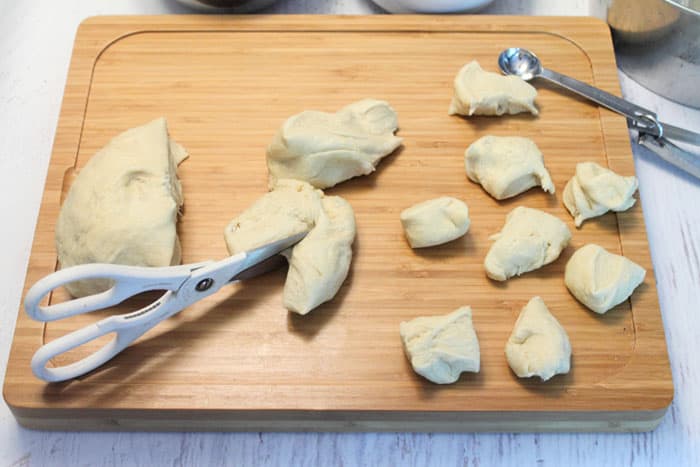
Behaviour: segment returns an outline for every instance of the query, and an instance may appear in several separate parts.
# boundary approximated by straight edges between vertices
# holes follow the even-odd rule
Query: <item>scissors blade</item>
[[[638,143],[653,152],[660,158],[684,171],[700,180],[700,157],[673,144],[665,138],[656,138],[643,134],[639,134]]]
[[[662,122],[660,123],[663,128],[664,137],[670,139],[692,144],[700,147],[700,134]]]
[[[308,232],[302,232],[297,234],[281,239],[246,252],[245,264],[242,269],[233,276],[229,281],[230,282],[248,279],[267,272],[280,266],[284,261],[276,255],[293,246],[304,238]]]
[[[268,258],[259,263],[248,268],[238,273],[232,278],[230,282],[248,280],[279,268],[283,266],[286,261],[282,256],[278,254]]]

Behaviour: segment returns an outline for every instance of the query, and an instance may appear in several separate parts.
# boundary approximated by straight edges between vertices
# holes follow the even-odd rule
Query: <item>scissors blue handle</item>
[[[25,297],[25,311],[35,320],[47,322],[111,307],[135,295],[148,291],[165,290],[164,294],[147,306],[129,313],[107,317],[95,323],[67,334],[44,345],[36,352],[31,361],[32,370],[37,377],[48,382],[63,381],[80,376],[97,368],[115,356],[150,329],[160,322],[176,314],[188,306],[215,293],[225,285],[239,281],[238,276],[252,267],[290,247],[302,239],[306,233],[301,233],[216,262],[212,261],[169,267],[144,267],[107,264],[86,264],[63,269],[44,277],[32,286]],[[42,300],[53,290],[68,283],[87,279],[110,279],[113,283],[112,287],[104,292],[51,305],[41,305]],[[55,367],[47,367],[49,361],[61,354],[113,332],[114,337],[97,351],[71,364]]]

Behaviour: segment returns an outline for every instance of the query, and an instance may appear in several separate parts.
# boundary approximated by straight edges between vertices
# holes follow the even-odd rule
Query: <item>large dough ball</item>
[[[183,202],[181,186],[176,173],[176,166],[188,156],[185,149],[169,138],[166,119],[160,118],[145,125],[128,130],[112,139],[88,161],[72,184],[60,211],[55,230],[56,247],[61,268],[90,263],[108,263],[152,267],[173,265],[180,262],[180,246],[176,231],[176,225],[179,209]],[[72,296],[79,297],[99,293],[111,287],[111,281],[94,279],[75,282],[65,285]]]

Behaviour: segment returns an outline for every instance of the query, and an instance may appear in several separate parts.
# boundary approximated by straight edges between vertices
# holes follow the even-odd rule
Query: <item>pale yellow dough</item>
[[[55,230],[56,247],[61,268],[88,263],[108,263],[139,266],[166,266],[181,262],[180,246],[176,231],[176,225],[179,209],[183,202],[182,189],[176,173],[177,165],[187,157],[185,149],[169,138],[166,119],[160,118],[147,124],[125,131],[114,138],[88,160],[72,184],[59,214]],[[112,286],[111,280],[94,279],[69,283],[66,287],[72,296],[80,297],[101,292]]]
[[[326,196],[321,199],[321,209],[311,232],[295,246],[284,253],[289,261],[289,268],[283,294],[283,303],[288,310],[304,315],[321,304],[332,299],[337,293],[348,274],[352,256],[352,245],[356,231],[354,213],[349,203],[339,196]]]
[[[550,312],[541,298],[537,296],[531,299],[521,311],[505,347],[505,353],[509,366],[518,377],[523,378],[537,376],[546,381],[556,374],[567,374],[570,370],[571,348],[568,336],[565,330]]]
[[[273,191],[268,192],[230,222],[225,229],[225,239],[228,249],[231,254],[249,250],[304,232],[309,232],[314,226],[321,210],[321,199],[324,195],[322,191],[314,188],[307,183],[296,180],[285,179],[280,180]]]
[[[488,252],[484,263],[487,275],[492,279],[500,281],[537,269],[557,259],[562,251],[568,244],[571,238],[571,233],[565,223],[556,217],[537,209],[522,207],[517,207],[507,215],[505,224],[501,231],[490,238],[495,241]]]
[[[323,192],[302,181],[285,179],[278,181],[273,191],[266,194],[228,224],[224,233],[228,250],[231,255],[248,250],[303,232],[309,232],[299,243],[283,253],[290,263],[283,295],[283,303],[287,309],[303,315],[335,296],[348,274],[352,256],[352,245],[356,232],[354,214],[350,205],[342,198],[335,196],[325,196]]]
[[[544,191],[553,194],[555,187],[548,171],[545,167],[543,156],[536,144],[530,139],[522,137],[512,137],[484,136],[472,144],[465,152],[465,167],[468,178],[473,181],[480,184],[494,199],[501,200],[515,196],[535,186],[541,186]]]
[[[456,382],[462,372],[478,372],[480,368],[480,357],[479,342],[472,321],[472,312],[470,307],[464,306],[446,315],[421,317],[400,324],[400,333],[406,353],[416,373],[437,384],[448,384]]]
[[[638,187],[638,180],[635,176],[624,177],[593,162],[577,163],[575,174],[569,181],[565,187],[563,195],[563,203],[574,218],[576,226],[580,227],[584,220],[600,216],[609,211],[617,212],[627,210],[635,204],[634,194]]]
[[[499,116],[505,114],[515,114],[523,112],[529,112],[537,116],[538,111],[534,104],[537,93],[535,88],[520,78],[512,75],[505,76],[483,70],[477,61],[472,61],[464,66],[458,73],[454,81],[454,95],[449,108],[449,115],[457,114],[467,116],[476,115]]]
[[[438,245],[454,240],[464,235],[469,230],[470,222],[468,206],[461,200],[451,197],[441,197],[419,203],[402,211],[400,218],[406,238],[412,248],[420,248]]]
[[[402,139],[394,134],[398,127],[397,114],[387,102],[373,99],[364,99],[351,104],[334,113],[315,111],[306,111],[288,118],[277,133],[267,150],[267,162],[269,173],[269,187],[274,187],[278,180],[287,178],[305,181],[318,188],[331,187],[348,179],[373,172],[380,160],[392,152],[400,146]]]
[[[602,314],[628,299],[636,288],[643,282],[646,273],[645,269],[623,256],[614,254],[595,244],[587,244],[577,250],[568,261],[565,272],[565,283],[570,292],[582,303],[594,312]]]

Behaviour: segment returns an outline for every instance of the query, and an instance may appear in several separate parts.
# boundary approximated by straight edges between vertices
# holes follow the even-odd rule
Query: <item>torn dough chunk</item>
[[[635,204],[634,194],[638,187],[638,179],[634,176],[624,177],[593,162],[577,163],[575,174],[569,181],[565,187],[563,195],[563,203],[574,218],[576,226],[580,227],[584,220],[600,216],[609,211],[617,212],[627,210]]]
[[[107,263],[153,267],[179,264],[181,260],[180,244],[176,232],[176,225],[179,209],[183,202],[181,185],[176,173],[177,165],[187,157],[187,150],[169,138],[166,119],[160,118],[144,125],[130,129],[113,138],[88,161],[73,182],[59,214],[55,230],[55,239],[59,263],[62,268],[89,263]],[[110,280],[92,279],[67,283],[66,288],[75,298],[105,291],[113,285]]]
[[[570,368],[571,348],[568,336],[565,330],[550,312],[541,298],[538,296],[531,299],[521,311],[505,347],[505,353],[509,366],[518,377],[523,378],[537,376],[546,381],[556,374],[565,374],[569,372]]]
[[[372,99],[364,99],[349,105],[335,113],[329,113],[317,111],[305,111],[286,120],[267,149],[267,159],[270,189],[274,186],[278,179],[288,178],[302,180],[318,188],[330,187],[348,179],[373,172],[381,159],[391,153],[400,146],[402,139],[393,135],[398,127],[396,111],[386,102]]]
[[[596,313],[603,314],[612,308],[628,299],[636,288],[643,282],[646,273],[645,269],[623,256],[614,254],[595,244],[587,244],[577,250],[568,261],[565,272],[565,283],[570,292],[583,304]]]
[[[402,211],[400,218],[406,238],[412,248],[428,247],[442,244],[463,236],[469,230],[470,222],[468,206],[460,200],[452,197],[441,197],[419,203]]]
[[[309,232],[303,240],[283,253],[290,263],[283,295],[283,303],[288,310],[301,314],[306,314],[319,305],[333,298],[340,288],[348,273],[352,255],[352,245],[356,232],[354,214],[350,205],[342,198],[335,196],[325,196],[323,192],[302,181],[285,179],[278,181],[273,191],[266,194],[245,211],[231,221],[225,229],[225,238],[228,250],[231,255],[261,246],[301,232]]]
[[[495,241],[488,252],[484,262],[487,275],[492,279],[500,281],[537,269],[556,260],[562,251],[568,244],[571,238],[571,233],[565,223],[556,217],[540,210],[520,206],[514,209],[507,215],[505,224],[501,231],[490,238]]]
[[[288,310],[304,315],[319,305],[332,299],[337,293],[348,274],[352,256],[352,245],[356,231],[354,213],[349,203],[340,196],[322,197],[319,215],[311,232],[295,246],[283,253],[290,263],[283,295],[283,303]]]
[[[472,61],[464,66],[458,73],[454,81],[454,94],[448,112],[451,116],[457,114],[467,116],[476,115],[499,116],[506,114],[516,114],[527,111],[536,116],[538,111],[534,104],[537,93],[535,88],[520,78],[512,75],[505,76],[483,70],[477,61]]]
[[[512,137],[484,136],[472,144],[465,152],[465,167],[468,178],[474,182],[479,183],[494,199],[501,200],[515,196],[535,186],[541,186],[544,191],[553,194],[555,188],[549,173],[545,167],[542,153],[532,140],[522,137]]]
[[[321,210],[321,198],[325,195],[319,190],[315,189],[307,183],[295,180],[285,179],[279,181],[274,190],[265,194],[230,222],[225,229],[225,239],[230,255],[240,252],[249,250],[304,232],[309,232],[314,226]]]
[[[422,376],[431,381],[438,384],[447,384],[456,382],[462,372],[479,372],[480,364],[480,356],[479,343],[472,322],[472,311],[470,307],[464,306],[446,315],[437,316],[421,317],[400,324],[400,333],[406,353],[415,371]]]

